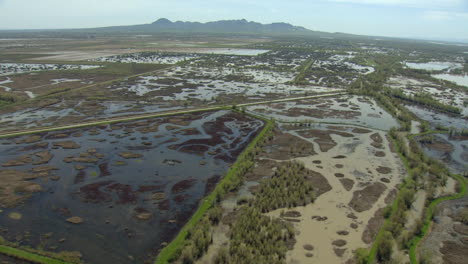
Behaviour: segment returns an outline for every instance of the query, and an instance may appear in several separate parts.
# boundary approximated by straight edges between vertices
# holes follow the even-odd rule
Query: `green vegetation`
[[[386,91],[392,96],[406,101],[417,104],[422,105],[430,109],[434,109],[439,111],[444,112],[455,114],[460,114],[462,110],[460,108],[449,105],[443,104],[436,100],[430,94],[424,93],[418,93],[413,96],[409,96],[404,94],[402,90],[390,89]]]
[[[314,196],[313,185],[307,178],[307,172],[303,164],[290,162],[281,165],[275,172],[272,178],[262,181],[260,185],[259,191],[255,193],[256,200],[253,202],[254,206],[264,213],[280,208],[287,208],[306,205],[314,201]]]
[[[305,79],[307,71],[308,71],[313,64],[314,62],[315,61],[311,59],[307,59],[299,69],[299,73],[298,74],[291,83],[297,85],[301,85],[308,84],[308,83]]]
[[[48,257],[43,256],[20,249],[7,246],[3,245],[0,245],[0,254],[2,254],[23,260],[29,261],[33,263],[44,264],[67,264],[67,262]]]
[[[264,216],[258,208],[248,206],[241,209],[240,215],[232,227],[231,232],[229,254],[226,259],[227,261],[222,263],[254,263],[265,264],[284,263],[287,249],[287,241],[294,237],[294,231],[292,226],[278,219],[273,220],[266,216]],[[222,251],[222,258],[225,258]]]

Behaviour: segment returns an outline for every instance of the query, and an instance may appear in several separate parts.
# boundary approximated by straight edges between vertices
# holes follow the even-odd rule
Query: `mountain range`
[[[118,26],[87,29],[87,31],[106,32],[130,32],[150,33],[173,32],[182,32],[217,33],[248,33],[269,34],[300,33],[305,34],[313,32],[303,27],[296,26],[286,23],[279,23],[263,24],[242,19],[238,20],[224,20],[204,23],[196,22],[189,22],[179,21],[173,22],[165,18],[161,18],[151,24],[147,24],[126,26]]]

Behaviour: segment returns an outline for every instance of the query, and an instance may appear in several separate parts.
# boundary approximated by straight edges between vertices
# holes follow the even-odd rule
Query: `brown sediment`
[[[35,143],[41,141],[42,137],[42,135],[31,135],[20,139],[15,142],[17,144],[26,144]]]
[[[143,185],[138,187],[137,192],[143,193],[146,192],[150,192],[160,190],[166,186],[166,184],[163,184],[159,185]]]
[[[80,170],[75,177],[74,182],[76,184],[81,183],[85,181],[86,173],[84,170]]]
[[[181,204],[185,201],[191,196],[187,194],[178,194],[180,195],[176,195],[173,199],[177,204]]]
[[[329,191],[333,188],[332,187],[329,183],[327,179],[320,173],[312,170],[306,169],[305,176],[312,184],[312,185],[314,189],[315,195],[316,198],[320,196],[320,195]]]
[[[385,157],[386,155],[384,151],[377,151],[373,154],[377,157]]]
[[[70,135],[73,133],[71,132],[67,133],[51,133],[49,134],[44,138],[49,139],[62,139],[70,137]]]
[[[344,240],[340,239],[338,240],[336,240],[332,242],[332,245],[339,247],[342,247],[346,245],[348,243]]]
[[[390,180],[387,178],[383,177],[379,180],[385,183],[390,183]]]
[[[271,177],[273,174],[273,169],[278,166],[277,165],[278,163],[274,161],[265,159],[260,159],[262,160],[256,160],[254,168],[250,171],[246,173],[245,178],[248,181],[257,181],[265,177]]]
[[[335,175],[334,173],[335,177],[339,178],[343,178],[344,176],[344,174],[342,173],[335,173]]]
[[[342,179],[339,179],[339,180],[345,189],[346,191],[350,191],[353,188],[354,184],[354,180],[346,178]]]
[[[43,150],[45,151],[38,152],[33,154],[37,157],[39,157],[39,160],[33,162],[33,165],[37,165],[44,164],[48,163],[53,157],[54,155],[49,152],[48,150]]]
[[[392,172],[392,169],[388,167],[379,166],[376,170],[378,172],[382,174],[388,174]]]
[[[264,147],[263,150],[266,152],[263,156],[266,158],[278,160],[288,160],[292,158],[299,157],[303,157],[307,156],[316,155],[316,153],[314,150],[313,144],[305,140],[290,134],[286,133],[276,132],[271,143],[268,147]]]
[[[440,250],[440,251],[443,255],[443,259],[444,263],[451,264],[462,264],[466,263],[467,254],[468,250],[468,246],[452,241],[442,241],[443,245]]]
[[[204,194],[205,196],[213,191],[216,186],[216,185],[219,181],[221,177],[220,175],[215,175],[207,179],[206,183],[205,190]]]
[[[311,251],[315,248],[313,246],[309,244],[305,244],[304,246],[303,244],[303,248],[308,251]]]
[[[385,204],[389,204],[393,202],[393,201],[396,197],[397,193],[397,189],[392,189],[385,198],[384,200]]]
[[[351,131],[354,133],[361,134],[366,134],[372,132],[371,130],[360,128],[355,128]]]
[[[334,134],[339,135],[343,137],[353,137],[353,135],[349,133],[340,131],[322,130],[314,129],[309,130],[299,131],[297,133],[302,136],[306,138],[315,138],[314,141],[315,142],[319,145],[320,149],[322,152],[326,152],[336,146],[338,144],[332,139],[331,135]]]
[[[139,220],[143,221],[147,221],[151,219],[152,217],[152,212],[151,214],[148,210],[139,207],[134,209],[134,217]]]
[[[84,221],[81,217],[75,216],[73,217],[71,217],[65,220],[68,222],[74,224],[80,224],[84,222]]]
[[[454,148],[450,143],[438,137],[434,137],[433,141],[431,143],[425,142],[424,141],[423,146],[427,147],[427,148],[441,152],[453,152]]]
[[[36,173],[48,173],[53,170],[58,170],[58,168],[53,166],[38,166],[40,167],[35,167],[31,169],[31,172]]]
[[[378,143],[383,143],[383,139],[378,132],[377,132],[373,134],[369,137],[371,138],[373,142]]]
[[[17,158],[6,162],[1,165],[4,167],[12,167],[25,165],[33,162],[31,155],[27,154],[26,155],[22,155]]]
[[[102,191],[103,188],[108,185],[114,182],[112,181],[103,181],[95,183],[89,184],[80,188],[80,192],[78,193],[77,194],[83,202],[88,203],[101,203],[110,202],[112,199],[111,195]]]
[[[338,155],[331,158],[336,159],[344,159],[347,157],[343,155]]]
[[[132,204],[137,202],[138,197],[136,192],[134,192],[131,185],[118,183],[113,183],[107,186],[106,185],[106,190],[117,193],[118,199],[117,203],[120,204]]]
[[[362,234],[362,241],[367,244],[369,244],[373,242],[379,230],[385,220],[384,215],[385,208],[380,208],[375,212],[373,217],[369,220],[367,225],[363,233]]]
[[[330,107],[332,104],[322,104],[317,106],[317,108],[313,109],[309,109],[297,107],[291,107],[286,111],[282,111],[282,115],[283,114],[290,117],[295,117],[306,116],[321,119],[325,117],[331,118],[342,119],[352,119],[360,116],[361,114],[359,111],[341,110],[325,109]]]
[[[345,248],[336,248],[335,246],[334,250],[335,254],[339,257],[342,257],[347,249]]]
[[[36,174],[32,174],[20,171],[12,170],[0,170],[0,180],[2,184],[0,191],[0,206],[7,208],[13,207],[25,201],[30,198],[33,193],[40,192],[42,191],[42,186],[29,180],[39,177],[40,176]]]
[[[81,147],[80,145],[73,141],[69,140],[67,141],[63,141],[55,142],[54,141],[53,146],[58,147],[62,147],[64,149],[77,149]]]
[[[455,224],[453,227],[454,231],[460,234],[461,235],[468,236],[468,225],[464,224]]]
[[[369,185],[363,189],[353,193],[353,199],[349,202],[349,206],[358,212],[362,212],[371,209],[374,204],[379,198],[386,189],[387,189],[385,185],[379,182],[376,182]]]
[[[172,193],[178,193],[183,192],[195,185],[195,183],[198,181],[195,179],[188,179],[180,181],[173,185],[173,186],[171,189]]]
[[[128,159],[132,159],[139,158],[143,157],[143,155],[138,153],[126,152],[120,152],[118,155],[123,158]]]
[[[98,165],[100,172],[100,177],[110,176],[111,174],[108,168],[108,163],[106,162],[104,163],[102,163]]]
[[[49,143],[47,142],[39,142],[41,143],[37,143],[33,145],[29,145],[23,148],[21,151],[31,151],[40,149],[44,149],[48,147],[49,145]]]
[[[160,201],[162,202],[156,203],[158,204],[158,208],[159,210],[166,211],[170,209],[170,201],[166,199],[167,200]]]

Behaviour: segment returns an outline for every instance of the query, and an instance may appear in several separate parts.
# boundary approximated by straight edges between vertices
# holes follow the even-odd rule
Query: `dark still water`
[[[10,241],[57,252],[64,251],[79,251],[86,263],[100,264],[115,263],[151,263],[163,243],[170,241],[193,213],[202,197],[212,190],[229,166],[263,126],[263,122],[229,111],[217,111],[143,120],[82,129],[75,129],[0,140],[0,179],[4,188],[0,188],[0,225],[3,237]]]

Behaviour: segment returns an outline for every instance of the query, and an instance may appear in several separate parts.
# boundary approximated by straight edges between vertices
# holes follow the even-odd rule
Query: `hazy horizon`
[[[297,0],[286,3],[278,0],[249,2],[242,0],[238,1],[228,0],[216,1],[210,0],[202,1],[176,0],[170,2],[143,0],[126,1],[122,0],[104,0],[97,2],[89,0],[71,0],[67,1],[51,0],[34,1],[30,0],[0,0],[0,9],[2,13],[0,20],[0,29],[5,30],[88,28],[125,25],[148,24],[160,18],[166,18],[172,21],[189,21],[206,22],[222,20],[241,19],[263,23],[284,22],[312,30],[330,32],[339,32],[364,35],[457,41],[468,40],[468,0],[340,0],[319,0],[312,3],[304,0]]]

